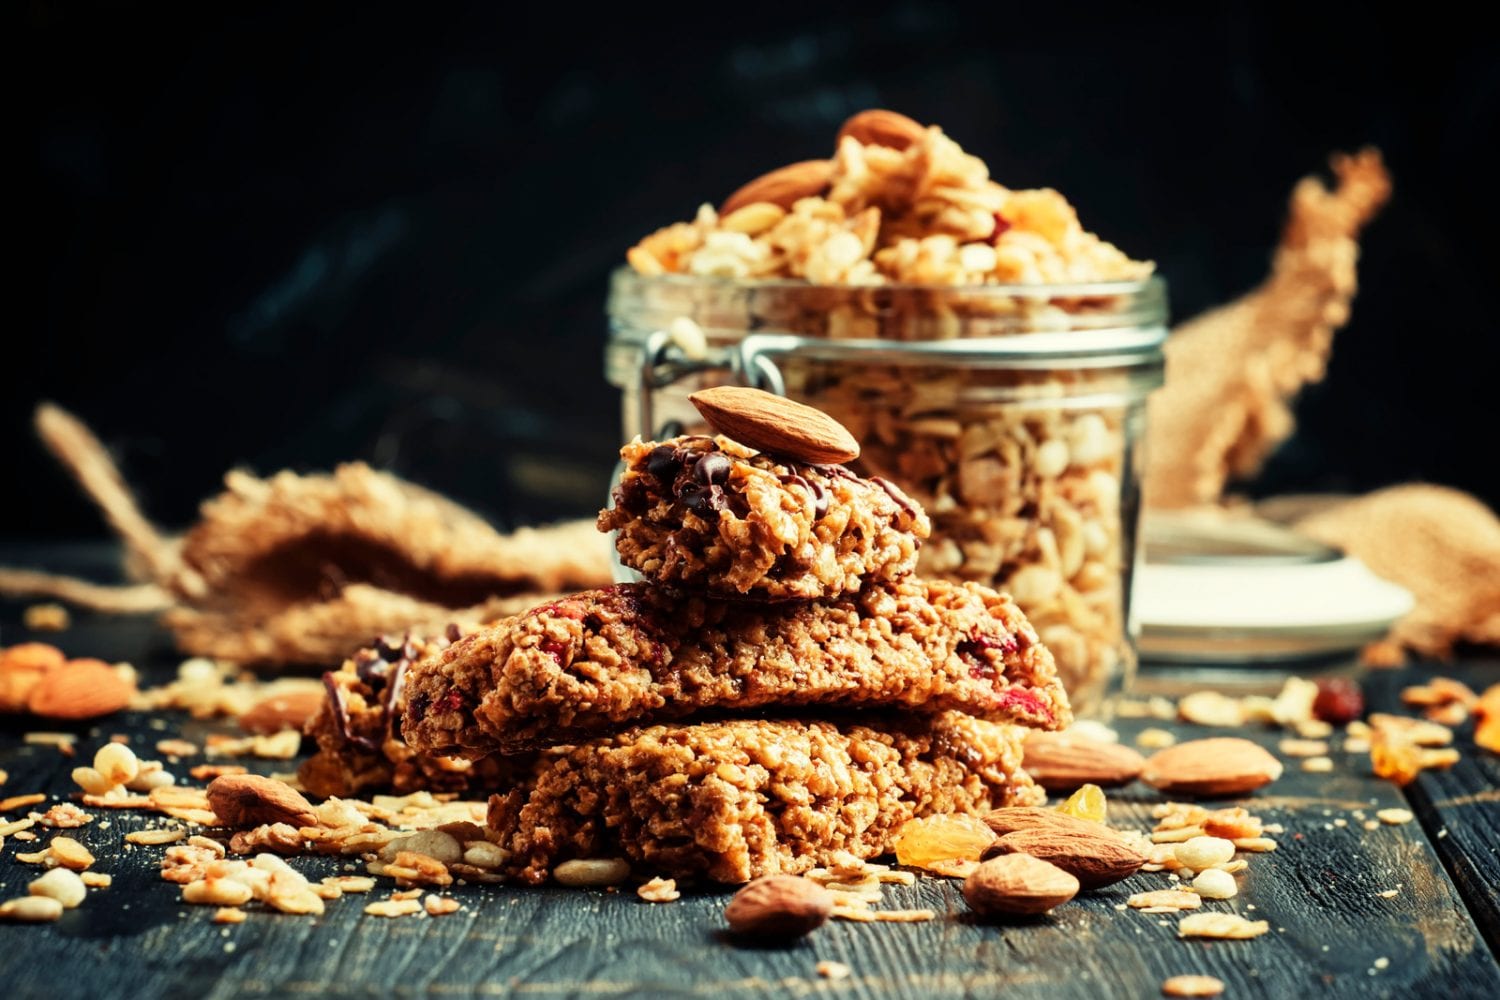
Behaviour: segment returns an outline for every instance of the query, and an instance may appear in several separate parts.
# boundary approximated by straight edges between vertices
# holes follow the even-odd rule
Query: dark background
[[[1286,8],[1241,3],[1173,14],[1005,4],[869,3],[848,9],[696,6],[690,14],[624,4],[613,16],[576,5],[259,6],[249,13],[143,4],[27,4],[12,35],[22,136],[14,298],[23,305],[0,364],[0,426],[8,447],[5,533],[38,536],[99,534],[100,520],[33,441],[28,416],[37,399],[52,398],[82,415],[112,447],[153,518],[183,526],[229,467],[317,469],[361,457],[458,497],[505,524],[587,513],[599,507],[619,435],[617,395],[601,378],[604,279],[636,238],[780,163],[827,154],[839,121],[865,106],[887,106],[942,125],[1010,187],[1055,186],[1077,204],[1083,223],[1135,256],[1158,260],[1179,319],[1245,291],[1263,277],[1293,183],[1336,151],[1378,144],[1395,176],[1396,198],[1366,234],[1354,319],[1339,335],[1329,378],[1299,401],[1300,430],[1252,491],[1361,490],[1419,477],[1500,499],[1496,461],[1495,126],[1500,104],[1500,58],[1485,32],[1428,9]]]

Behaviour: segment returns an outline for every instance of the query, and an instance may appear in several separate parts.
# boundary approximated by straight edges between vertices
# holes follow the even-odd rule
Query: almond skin
[[[689,399],[714,430],[747,446],[772,455],[788,458],[807,464],[840,464],[857,458],[860,451],[858,443],[843,425],[817,409],[762,390],[744,387],[723,386],[694,392]]]
[[[270,697],[256,704],[239,717],[239,725],[243,731],[254,734],[269,735],[288,729],[303,730],[308,722],[320,712],[324,699],[324,692],[316,690],[298,690]]]
[[[992,848],[1008,854],[1024,854],[1043,860],[1072,875],[1083,889],[1091,889],[1113,884],[1135,873],[1147,861],[1145,857],[1132,849],[1116,834],[1101,827],[1099,832],[1061,834],[1055,831],[1037,829],[1016,831],[1001,837]]]
[[[1244,738],[1220,737],[1180,743],[1160,751],[1148,759],[1142,774],[1143,779],[1157,789],[1170,794],[1200,797],[1231,797],[1246,794],[1279,778],[1283,770],[1282,762],[1257,744]]]
[[[312,806],[299,792],[282,782],[256,775],[222,775],[211,782],[206,792],[209,804],[222,826],[245,829],[267,824],[286,823],[296,827],[317,825],[317,816]]]
[[[1103,835],[1118,836],[1117,832],[1103,824],[1068,815],[1053,808],[1041,807],[1008,807],[991,811],[983,817],[984,822],[999,836],[1022,830],[1045,830],[1056,834]]]
[[[1107,743],[1062,733],[1029,733],[1024,746],[1023,767],[1039,785],[1052,792],[1070,792],[1085,784],[1094,784],[1103,787],[1116,787],[1130,783],[1140,775],[1145,765],[1145,759],[1131,747],[1116,743]]]
[[[720,216],[728,215],[737,209],[753,203],[765,202],[777,205],[784,209],[790,209],[795,202],[803,198],[819,196],[827,191],[832,181],[833,166],[830,160],[812,160],[790,164],[754,179],[731,194],[720,207]]]
[[[832,892],[806,878],[777,875],[756,879],[737,892],[725,909],[725,917],[733,933],[750,937],[786,939],[805,935],[825,923],[831,914],[835,900]]]
[[[46,672],[28,693],[27,708],[33,714],[53,719],[72,720],[88,719],[110,714],[128,707],[136,691],[134,685],[123,679],[112,666],[96,659],[77,659]]]
[[[963,887],[964,898],[974,912],[982,916],[1013,915],[1031,915],[1044,913],[1072,899],[1081,887],[1078,879],[1052,864],[1026,854],[1009,854],[984,862],[966,878]]]
[[[838,134],[840,141],[846,135],[854,138],[864,145],[878,145],[900,150],[904,150],[919,140],[926,131],[921,124],[903,114],[883,109],[870,109],[856,114],[844,122]]]

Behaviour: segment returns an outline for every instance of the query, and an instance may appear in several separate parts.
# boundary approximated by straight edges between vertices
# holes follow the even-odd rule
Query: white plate
[[[1406,590],[1374,575],[1360,562],[1270,524],[1252,521],[1217,522],[1149,515],[1146,524],[1146,557],[1137,574],[1132,592],[1132,612],[1140,626],[1139,648],[1143,658],[1178,661],[1278,661],[1350,651],[1384,636],[1391,625],[1413,608],[1413,598]]]

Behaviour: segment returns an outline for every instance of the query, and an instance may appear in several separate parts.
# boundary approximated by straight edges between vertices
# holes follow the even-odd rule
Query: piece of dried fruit
[[[1182,743],[1158,752],[1148,759],[1142,776],[1147,782],[1163,792],[1205,797],[1241,796],[1281,777],[1284,765],[1266,750],[1250,740],[1234,737],[1219,737]]]
[[[46,672],[28,694],[27,707],[30,712],[43,717],[67,720],[88,719],[110,714],[128,707],[136,691],[135,686],[127,681],[110,665],[95,659],[68,660],[63,666]]]
[[[895,847],[898,862],[903,865],[925,868],[936,862],[959,860],[978,861],[996,840],[996,834],[983,820],[964,814],[932,816],[908,821],[898,833]]]
[[[870,109],[858,113],[848,118],[838,132],[838,140],[848,135],[865,145],[875,145],[904,150],[920,139],[925,131],[922,125],[909,117],[892,111],[881,109]]]
[[[722,386],[695,392],[688,398],[715,430],[751,448],[809,464],[839,464],[858,458],[859,444],[844,426],[820,410],[759,389],[734,386]]]
[[[1372,735],[1370,743],[1370,757],[1373,771],[1376,776],[1402,786],[1412,782],[1422,769],[1422,749],[1397,733],[1386,729],[1378,729]]]
[[[1082,888],[1091,889],[1115,883],[1135,873],[1147,861],[1146,857],[1129,846],[1122,837],[1112,831],[1062,833],[1037,829],[1016,831],[1001,837],[994,845],[996,850],[1009,854],[1025,854],[1047,862],[1074,876]]]
[[[783,939],[805,935],[825,923],[834,910],[835,896],[829,890],[807,879],[794,876],[766,876],[753,881],[737,892],[726,908],[725,916],[732,932],[746,936]]]
[[[983,917],[1008,914],[1025,915],[1044,913],[1072,899],[1080,889],[1079,879],[1055,865],[1026,854],[1007,854],[985,862],[966,878],[963,888],[964,898],[973,911]]]
[[[1084,738],[1075,734],[1034,731],[1028,734],[1024,747],[1023,767],[1034,780],[1049,791],[1068,792],[1087,784],[1105,787],[1116,787],[1130,783],[1140,774],[1146,761],[1138,752],[1125,745]]]
[[[1107,819],[1107,800],[1101,788],[1092,784],[1086,784],[1079,788],[1066,800],[1057,807],[1061,814],[1084,820],[1104,824]]]
[[[1478,717],[1474,735],[1474,742],[1481,747],[1495,753],[1500,753],[1500,683],[1488,687],[1479,700],[1476,710]]]
[[[320,712],[325,697],[323,691],[298,689],[268,698],[256,704],[238,718],[240,729],[248,733],[263,735],[271,735],[289,729],[301,732],[309,721]]]
[[[301,794],[283,782],[256,775],[223,775],[214,779],[207,788],[207,801],[221,825],[244,829],[267,824],[285,823],[295,827],[317,825],[317,812]]]
[[[1342,725],[1362,717],[1364,710],[1364,699],[1360,684],[1351,678],[1340,676],[1323,677],[1316,681],[1317,693],[1313,703],[1313,713],[1316,718],[1335,725]]]
[[[790,164],[756,178],[735,191],[720,206],[720,216],[727,215],[744,206],[761,202],[771,203],[788,210],[798,200],[823,194],[830,186],[833,174],[833,163],[828,160],[812,160]]]

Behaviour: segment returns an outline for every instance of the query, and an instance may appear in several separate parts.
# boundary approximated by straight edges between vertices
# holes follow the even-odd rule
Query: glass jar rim
[[[851,294],[877,292],[941,294],[971,298],[1093,299],[1135,294],[1158,289],[1165,293],[1165,281],[1161,275],[1154,273],[1143,278],[1087,282],[1045,283],[930,284],[901,282],[883,282],[879,284],[818,284],[802,279],[787,278],[743,279],[720,276],[673,273],[644,276],[626,264],[613,271],[611,284],[624,283],[632,279],[643,284],[654,284],[685,289],[699,288],[711,291],[782,291],[794,294],[800,291],[809,294],[845,291]]]

